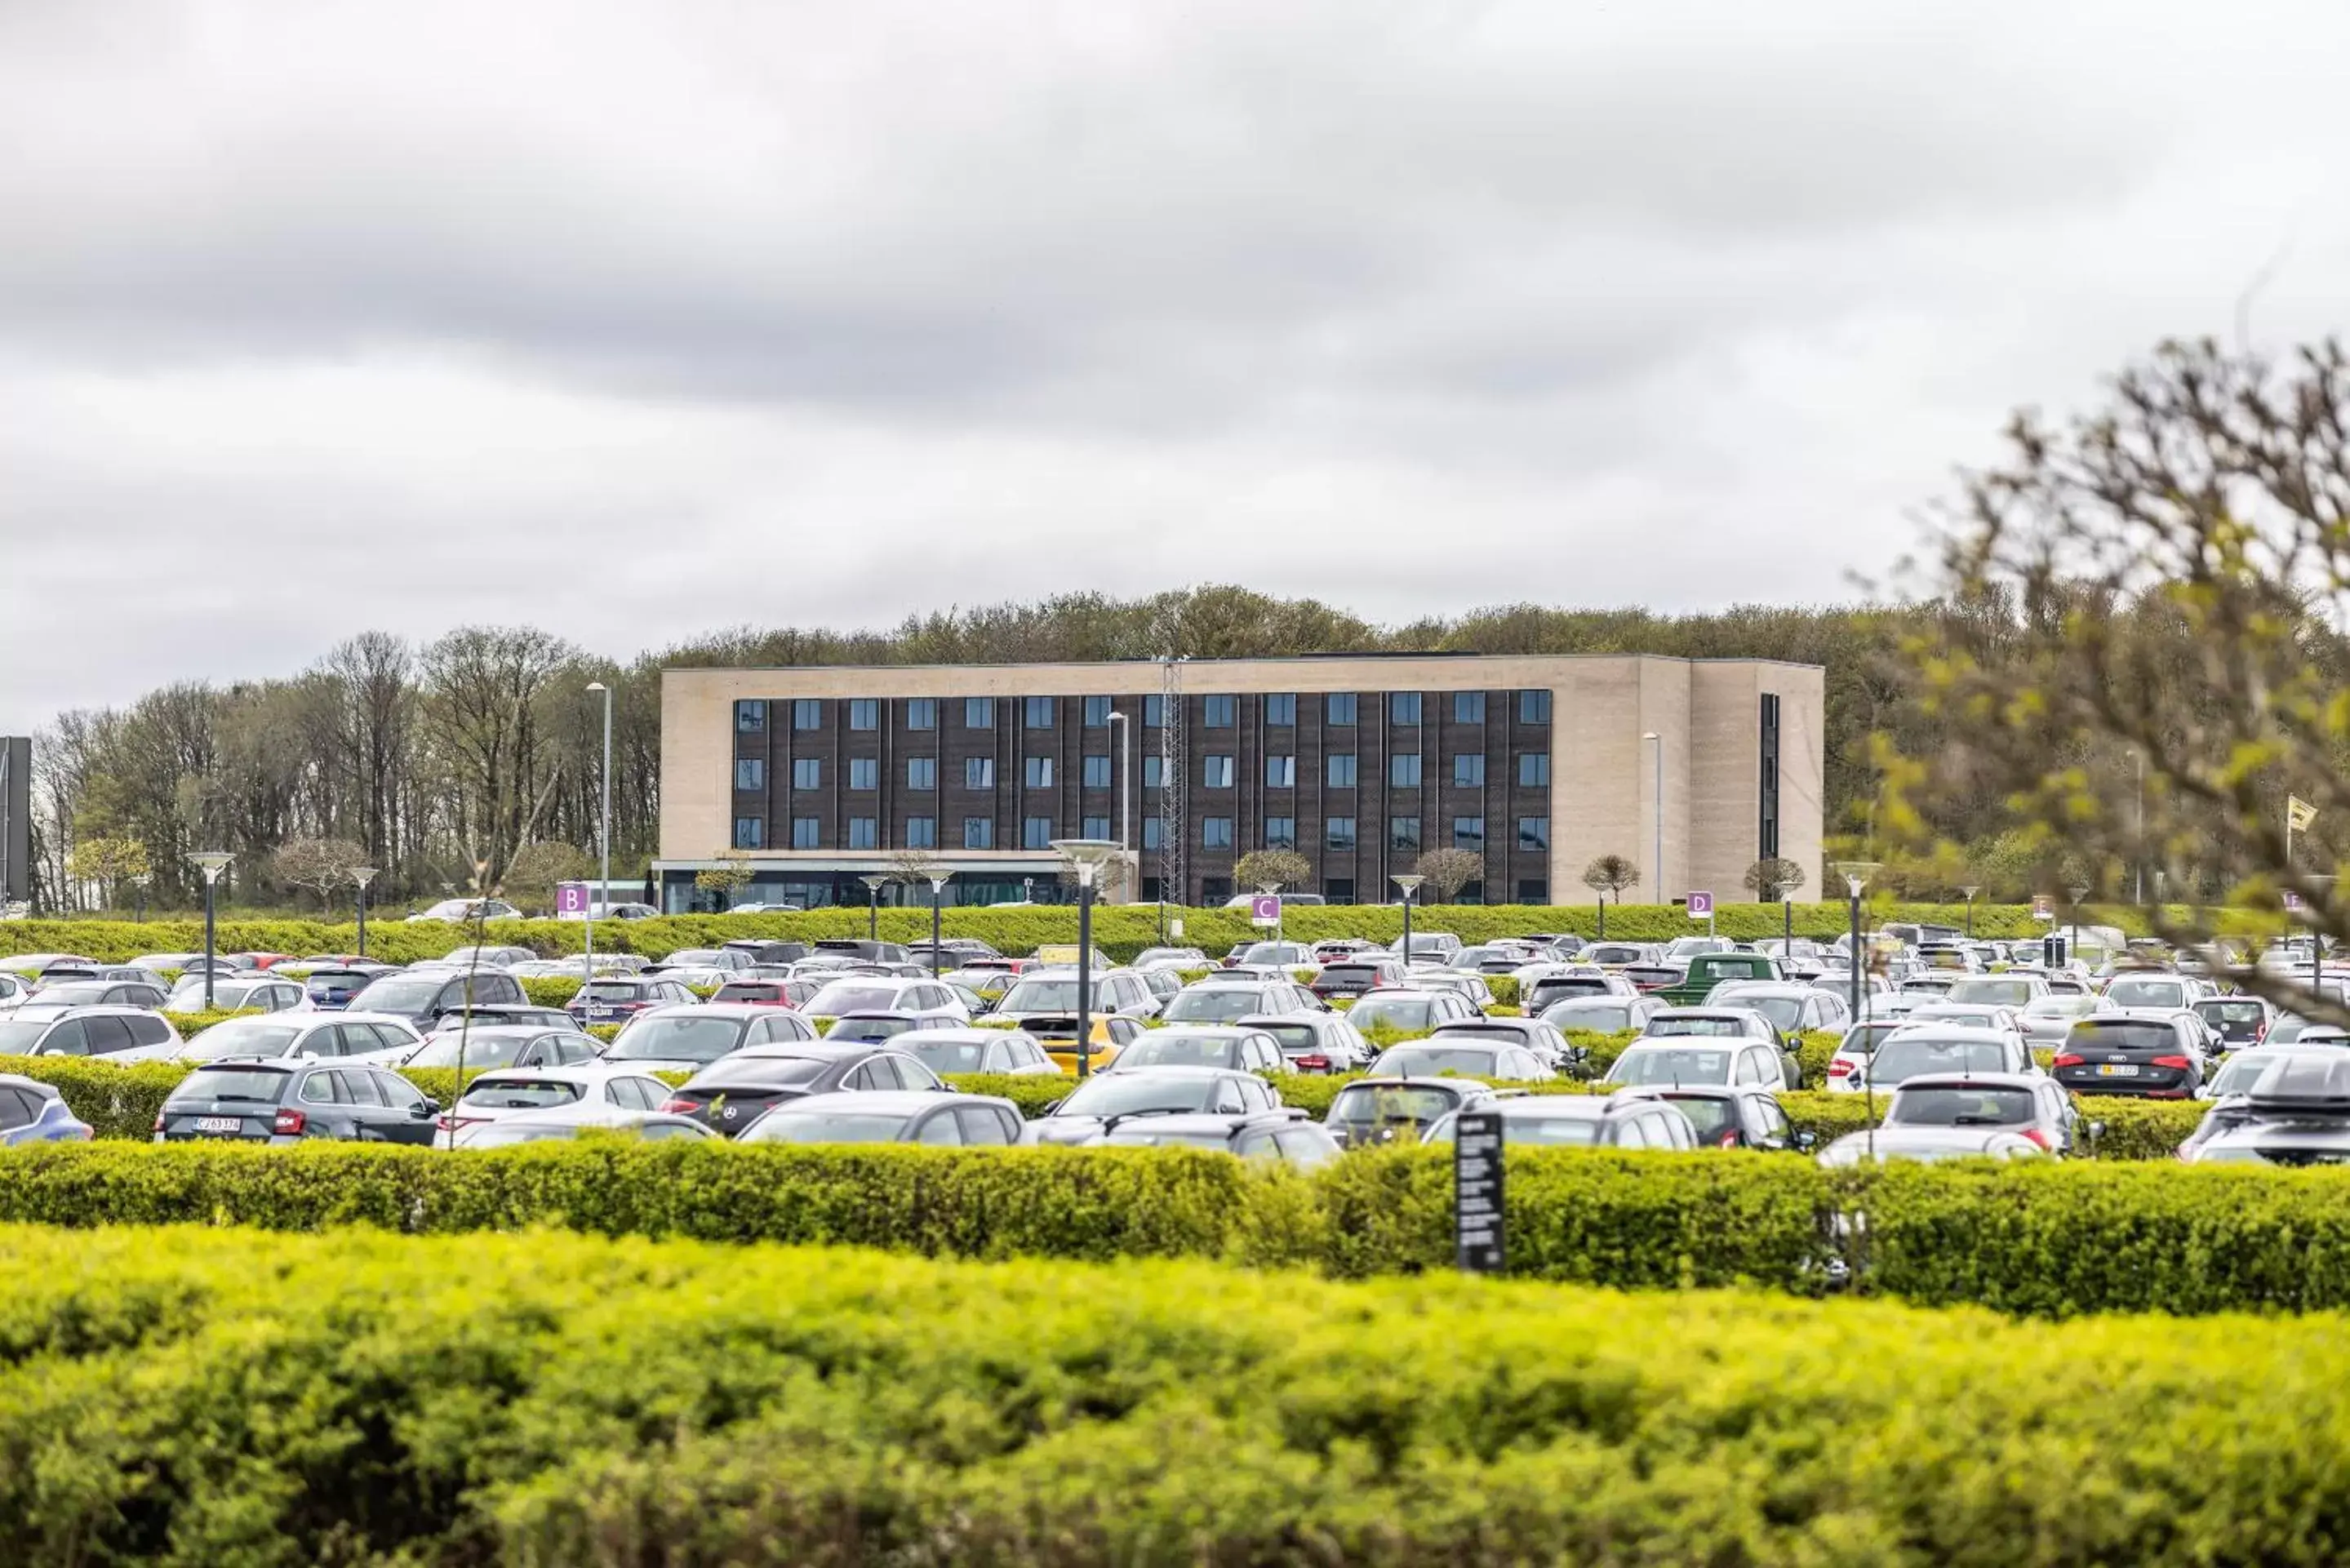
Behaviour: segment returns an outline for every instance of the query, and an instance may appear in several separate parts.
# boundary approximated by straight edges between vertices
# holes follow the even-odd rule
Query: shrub
[[[548,976],[525,979],[520,981],[525,996],[532,1004],[546,1007],[565,1007],[577,996],[582,985],[581,980],[567,976]]]

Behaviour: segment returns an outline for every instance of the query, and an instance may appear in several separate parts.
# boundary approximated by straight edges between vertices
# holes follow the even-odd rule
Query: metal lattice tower
[[[1184,795],[1186,742],[1182,692],[1181,659],[1161,658],[1161,702],[1160,888],[1163,902],[1184,903],[1188,888],[1185,879]]]

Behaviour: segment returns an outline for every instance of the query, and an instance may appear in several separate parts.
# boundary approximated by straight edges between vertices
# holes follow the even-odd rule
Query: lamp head
[[[604,682],[597,681],[590,683],[586,687],[586,691],[592,693],[604,693],[608,691],[608,688]]]
[[[191,853],[188,857],[203,875],[207,884],[215,883],[220,876],[227,869],[234,858],[232,853],[222,851],[201,851]]]
[[[2075,905],[2079,904],[2091,889],[2087,885],[2074,884],[2067,888],[2071,899]]]
[[[365,889],[376,876],[380,875],[379,868],[371,867],[354,867],[349,873],[352,880],[359,888]]]
[[[1050,846],[1072,863],[1076,869],[1080,886],[1090,887],[1095,885],[1101,868],[1119,855],[1121,847],[1116,841],[1104,839],[1072,838],[1051,840]]]
[[[871,892],[878,893],[879,889],[891,879],[885,875],[868,874],[860,877],[859,879]]]
[[[1883,869],[1882,863],[1864,862],[1838,862],[1832,865],[1830,868],[1834,873],[1846,880],[1850,896],[1857,899],[1870,880]]]
[[[1423,876],[1416,874],[1394,875],[1391,879],[1404,894],[1407,899],[1411,898],[1426,879]]]
[[[1970,903],[1977,897],[1981,890],[1980,885],[1969,885],[1961,887],[1960,890],[1965,900]]]
[[[951,879],[948,876],[932,876],[929,880],[935,893],[941,893]]]

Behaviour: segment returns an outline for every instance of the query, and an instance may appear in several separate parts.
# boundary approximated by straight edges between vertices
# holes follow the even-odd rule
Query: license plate
[[[242,1117],[225,1116],[197,1116],[193,1123],[194,1130],[201,1133],[240,1133],[244,1129]]]
[[[2100,1076],[2122,1077],[2137,1076],[2139,1071],[2137,1065],[2123,1064],[2106,1064],[2098,1065],[2097,1071]]]

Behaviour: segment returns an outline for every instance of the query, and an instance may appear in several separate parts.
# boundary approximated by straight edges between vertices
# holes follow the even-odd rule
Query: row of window
[[[1416,788],[1423,783],[1420,753],[1391,754],[1388,783],[1395,787]],[[1237,769],[1233,756],[1212,753],[1203,758],[1202,784],[1211,789],[1232,788]],[[1528,753],[1517,756],[1517,782],[1521,786],[1545,787],[1550,782],[1549,754]],[[1486,783],[1485,757],[1481,753],[1460,753],[1453,758],[1452,783],[1458,786],[1481,787]],[[1326,758],[1326,782],[1333,788],[1355,788],[1358,775],[1355,753],[1333,753]],[[1112,784],[1112,758],[1107,754],[1088,754],[1082,759],[1082,784],[1087,789],[1107,789]],[[758,758],[738,758],[735,763],[735,789],[751,793],[763,791],[765,784],[764,762]],[[926,792],[937,788],[937,758],[907,758],[907,787]],[[1266,786],[1288,789],[1295,784],[1295,757],[1285,754],[1265,758]],[[964,758],[964,786],[972,789],[992,789],[994,784],[994,760],[988,757]],[[1050,788],[1055,782],[1054,758],[1032,756],[1024,759],[1024,782],[1031,789]],[[878,788],[878,760],[854,757],[847,762],[850,791]],[[813,791],[823,787],[820,759],[795,759],[791,774],[794,790]],[[1163,758],[1153,756],[1143,759],[1143,787],[1157,788],[1163,783]]]
[[[1407,816],[1389,819],[1388,847],[1398,852],[1418,852],[1423,847],[1420,818]],[[1549,818],[1523,816],[1516,821],[1517,846],[1521,851],[1544,851],[1549,847]],[[1234,848],[1234,819],[1210,815],[1201,820],[1201,846],[1209,850]],[[1485,823],[1482,815],[1452,818],[1452,846],[1482,852],[1485,846]],[[878,849],[879,819],[868,816],[847,817],[844,848]],[[1053,816],[1024,817],[1021,845],[1024,849],[1046,849],[1056,836]],[[1296,848],[1296,819],[1275,815],[1263,820],[1263,847]],[[1326,824],[1325,847],[1352,851],[1358,846],[1355,817],[1330,817]],[[906,819],[905,847],[937,848],[937,818],[919,815]],[[821,818],[803,816],[791,819],[790,846],[795,849],[822,849]],[[974,815],[963,819],[963,848],[994,848],[994,819]],[[758,816],[738,816],[734,823],[734,847],[741,849],[764,849],[765,820]],[[1154,816],[1144,819],[1142,848],[1154,851],[1163,846],[1163,821]],[[1083,817],[1080,836],[1101,839],[1109,837],[1108,816]]]
[[[1551,717],[1551,691],[1530,688],[1516,693],[1519,722],[1528,724],[1548,723]],[[1237,718],[1237,695],[1223,694],[1202,697],[1202,725],[1211,729],[1234,727]],[[1020,700],[1023,726],[1033,729],[1053,728],[1057,721],[1057,698],[1032,697]],[[927,732],[939,727],[939,698],[904,699],[907,729]],[[1399,692],[1388,695],[1388,713],[1391,723],[1414,726],[1422,722],[1422,693]],[[1485,691],[1457,691],[1451,694],[1454,722],[1482,723],[1487,711]],[[1295,725],[1297,696],[1292,692],[1264,696],[1264,723],[1274,728]],[[1325,723],[1348,727],[1357,722],[1357,696],[1353,693],[1330,693],[1325,697]],[[744,732],[762,732],[767,727],[769,703],[764,700],[739,700],[734,705],[736,729]],[[785,701],[792,729],[810,732],[822,726],[823,700],[803,699]],[[879,729],[880,699],[847,699],[847,727],[854,732]],[[962,700],[966,728],[992,729],[995,722],[995,698],[968,698]],[[1101,727],[1109,723],[1113,700],[1107,695],[1081,698],[1084,726]],[[1143,697],[1143,723],[1157,728],[1164,724],[1164,696],[1153,693]]]

